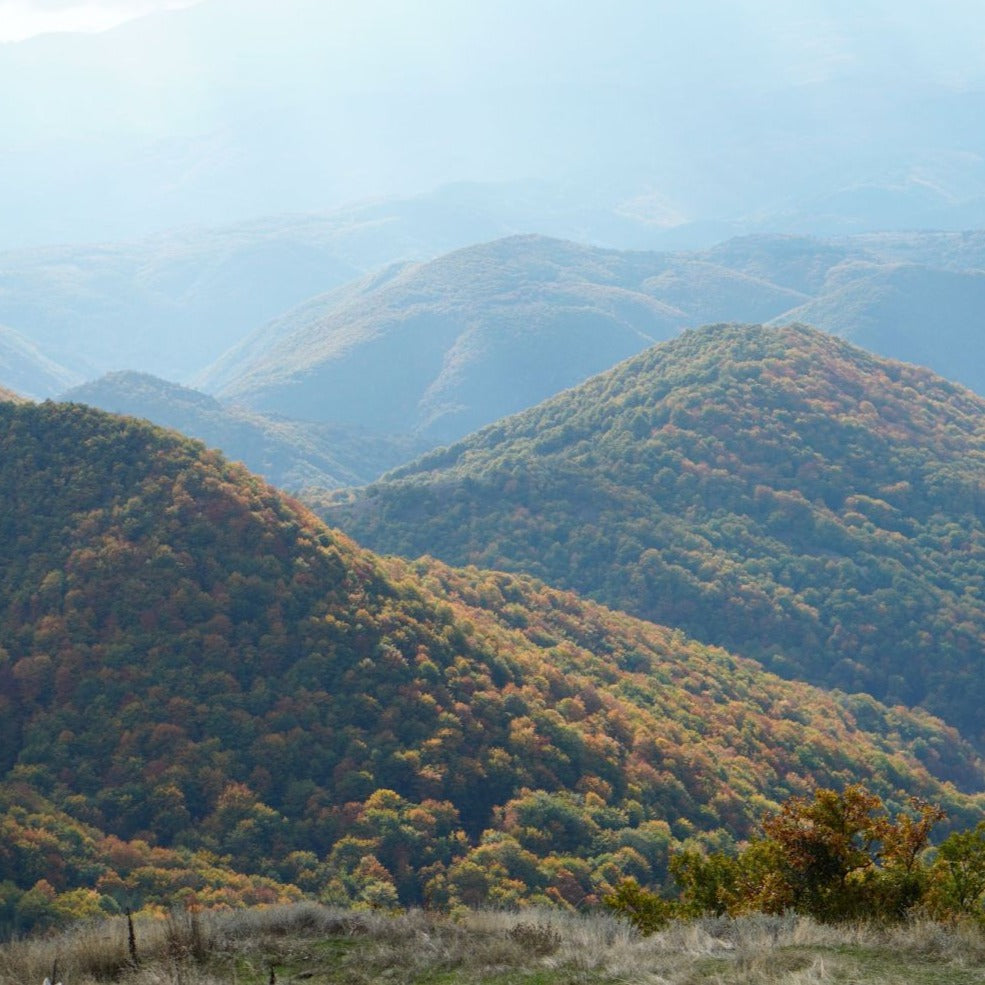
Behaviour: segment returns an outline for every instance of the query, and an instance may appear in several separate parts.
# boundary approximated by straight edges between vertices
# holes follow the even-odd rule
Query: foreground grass
[[[291,906],[221,913],[177,914],[166,920],[137,921],[137,965],[130,963],[125,919],[81,926],[56,937],[16,941],[0,947],[0,985],[38,985],[54,971],[65,985],[117,982],[128,985],[328,985],[389,982],[398,985],[752,985],[891,985],[969,985],[985,981],[985,935],[975,926],[948,927],[919,922],[896,928],[827,927],[799,917],[721,918],[675,924],[645,939],[623,923],[602,915],[576,917],[557,912],[473,913],[456,920],[416,911],[395,916],[300,904]]]

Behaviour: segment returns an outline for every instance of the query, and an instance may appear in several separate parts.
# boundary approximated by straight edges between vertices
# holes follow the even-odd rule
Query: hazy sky
[[[609,202],[665,201],[667,214],[693,223],[776,212],[804,199],[874,185],[891,195],[916,183],[943,202],[985,194],[985,15],[979,0],[549,0],[0,0],[0,93],[15,94],[0,107],[0,244],[131,236],[178,223],[215,223],[262,214],[328,209],[368,197],[418,194],[452,182],[543,181],[576,185]]]
[[[41,33],[58,32],[93,32],[107,29],[139,16],[156,11],[192,6],[201,0],[0,0],[0,42],[19,41]]]

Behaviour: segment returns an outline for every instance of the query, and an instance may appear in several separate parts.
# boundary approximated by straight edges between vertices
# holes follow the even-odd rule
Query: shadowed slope
[[[30,396],[42,397],[57,391],[77,381],[79,377],[40,350],[35,344],[16,331],[0,324],[0,381],[6,386]]]

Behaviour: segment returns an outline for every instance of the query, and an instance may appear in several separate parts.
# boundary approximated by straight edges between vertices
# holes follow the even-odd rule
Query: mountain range
[[[393,472],[374,485],[323,500],[321,514],[374,550],[528,573],[761,661],[777,673],[909,705],[920,704],[959,726],[980,745],[985,612],[979,587],[985,583],[985,400],[922,369],[872,355],[824,333],[804,327],[720,326],[684,333],[524,413],[509,418]]]
[[[630,244],[651,242],[645,223],[572,205],[561,191],[541,181],[488,185],[461,182],[423,195],[369,201],[320,213],[286,214],[210,227],[185,226],[136,240],[40,246],[0,253],[0,324],[12,325],[61,368],[62,377],[54,381],[39,371],[29,388],[36,397],[54,396],[67,386],[112,371],[141,371],[187,383],[251,332],[303,302],[394,263],[426,260],[462,247],[519,233],[543,232],[556,237]]]
[[[895,358],[921,362],[982,392],[985,385],[978,347],[966,328],[982,311],[983,237],[974,233],[886,233],[827,240],[787,236],[749,236],[690,252],[627,251],[575,244],[574,236],[618,246],[653,244],[654,239],[554,216],[548,206],[527,211],[533,188],[496,196],[477,186],[458,186],[415,199],[393,199],[315,216],[286,216],[210,229],[182,229],[137,242],[41,248],[0,254],[0,337],[0,380],[35,398],[53,397],[73,385],[113,371],[140,371],[275,410],[282,415],[325,420],[366,406],[366,419],[401,417],[401,428],[427,429],[434,420],[443,441],[535,402],[645,346],[687,328],[720,321],[804,321]],[[378,379],[393,362],[406,361],[407,347],[419,350],[419,379],[405,385],[419,404],[410,413],[376,404],[387,396],[370,389],[349,405],[327,393],[324,409],[302,395],[295,376],[326,374],[344,388],[358,357]],[[512,346],[531,379],[485,409],[470,411],[466,389],[480,378],[493,392]],[[565,323],[576,325],[579,341],[570,356],[560,344]],[[566,240],[530,236],[538,227],[564,235]],[[584,352],[590,338],[597,352]]]
[[[852,790],[863,813],[882,799],[889,817],[863,820],[893,872],[850,871],[900,916],[925,872],[916,859],[931,823],[981,840],[985,801],[985,247],[985,75],[972,5],[859,0],[846,4],[530,0],[326,3],[320,0],[103,0],[13,6],[0,19],[0,91],[9,92],[0,139],[0,937],[141,909],[157,917],[178,974],[183,921],[198,939],[197,909],[317,899],[347,907],[593,909],[618,887],[664,911],[640,886],[668,891],[675,870],[718,907],[728,880],[767,877],[796,838],[757,840]],[[135,15],[113,30],[94,29],[109,7]],[[537,919],[511,947],[554,933]]]
[[[863,244],[790,237],[753,237],[729,241],[707,251],[674,254],[605,250],[537,236],[514,237],[462,249],[428,262],[395,266],[311,301],[251,334],[199,377],[199,385],[231,403],[299,418],[357,424],[387,433],[408,432],[433,446],[453,441],[486,424],[536,404],[685,329],[725,319],[786,325],[792,317],[891,357],[928,366],[985,393],[985,366],[973,327],[985,307],[985,270],[971,265],[982,263],[980,241],[956,234],[951,236],[870,237]],[[922,260],[936,256],[937,267],[904,259],[907,253]]]
[[[654,272],[654,257],[593,249],[538,237],[518,237],[464,249],[427,263],[389,268],[354,285],[312,302],[254,333],[207,372],[199,383],[227,400],[313,419],[359,422],[382,431],[409,431],[431,439],[432,444],[458,437],[495,418],[525,408],[678,331],[683,314],[640,290],[640,283]]]
[[[249,335],[195,377],[211,395],[137,373],[115,372],[69,391],[55,385],[73,374],[44,363],[39,351],[23,339],[17,352],[32,354],[34,372],[8,370],[19,392],[50,391],[112,411],[134,414],[198,437],[286,489],[366,483],[417,454],[535,404],[690,326],[732,317],[778,324],[795,315],[875,351],[931,366],[946,376],[985,391],[985,365],[972,327],[985,305],[982,238],[973,234],[881,235],[835,242],[789,237],[754,237],[729,241],[707,251],[674,254],[606,250],[538,236],[518,236],[457,250],[431,261],[394,264],[301,305]],[[229,294],[214,291],[223,282],[243,284],[238,303],[248,306],[251,291],[262,290],[257,246],[267,234],[280,243],[278,228],[259,224],[252,231],[228,230],[227,259],[220,264],[214,251],[226,239],[194,240],[187,255],[159,249],[148,282],[169,281],[189,302],[172,316],[189,320],[176,340],[207,332],[204,312]],[[372,236],[373,222],[364,215],[347,230],[341,217],[305,228],[288,224],[285,243],[266,252],[270,277],[280,270],[273,253],[289,257],[302,247],[325,259],[360,235]],[[84,293],[99,280],[98,263],[80,281]],[[115,346],[113,329],[88,350]],[[156,349],[163,326],[139,343]],[[37,296],[60,297],[50,282]],[[318,264],[312,258],[307,275],[314,281]],[[181,281],[197,275],[198,287]]]
[[[911,793],[941,801],[959,824],[980,814],[985,778],[975,752],[951,729],[928,715],[776,678],[759,665],[519,576],[376,558],[222,456],[171,432],[75,404],[0,404],[0,546],[6,561],[0,576],[0,853],[8,902],[89,900],[103,909],[172,899],[179,885],[207,900],[280,899],[305,888],[341,902],[509,903],[530,900],[585,906],[624,875],[660,880],[671,848],[682,840],[720,846],[751,831],[761,810],[815,783],[868,782],[895,806]]]

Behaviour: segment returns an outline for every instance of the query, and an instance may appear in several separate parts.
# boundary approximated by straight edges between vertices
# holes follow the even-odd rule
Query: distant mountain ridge
[[[924,370],[875,356],[806,327],[721,326],[686,333],[532,409],[479,431],[333,503],[323,504],[322,515],[375,550],[529,573],[761,660],[777,672],[908,704],[922,703],[983,743],[978,709],[985,698],[985,602],[973,587],[985,582],[985,400]]]
[[[0,334],[0,371],[5,337],[16,343],[0,382],[35,398],[61,394],[95,363],[146,361],[184,367],[225,409],[197,407],[193,425],[184,396],[174,405],[117,377],[86,390],[94,404],[186,429],[288,488],[359,484],[419,454],[535,404],[687,328],[717,322],[810,323],[884,355],[916,362],[985,393],[985,355],[974,328],[985,314],[985,246],[981,235],[970,233],[882,234],[828,241],[788,236],[752,236],[688,254],[609,250],[536,235],[518,235],[456,250],[435,259],[395,262],[304,302],[241,338],[279,299],[298,298],[325,279],[346,278],[394,248],[425,255],[443,237],[454,239],[457,227],[434,225],[443,198],[419,203],[382,203],[331,216],[273,220],[204,232],[187,231],[147,242],[131,257],[124,247],[25,253],[0,274],[0,315],[5,304],[29,320],[32,306],[43,302],[43,337],[59,352],[75,351],[62,369],[19,333]],[[208,354],[236,336],[241,339],[205,369]]]
[[[300,416],[326,420],[347,420],[358,417],[380,430],[406,430],[445,441],[503,414],[519,410],[677,331],[683,313],[630,287],[654,271],[651,257],[591,249],[540,237],[516,237],[458,251],[427,263],[393,268],[325,298],[319,299],[256,334],[223,360],[221,397],[259,408],[289,408]],[[214,387],[212,372],[201,380],[206,390]]]
[[[913,4],[889,17],[877,0],[859,0],[850,9],[773,9],[771,16],[706,0],[668,11],[641,0],[584,3],[561,17],[553,5],[504,1],[493,11],[437,0],[414,13],[395,0],[367,0],[358,11],[330,11],[314,0],[287,0],[285,18],[274,26],[257,0],[208,0],[101,32],[52,34],[0,48],[0,83],[27,95],[8,110],[0,143],[0,194],[7,243],[128,238],[169,223],[220,222],[247,214],[301,212],[363,198],[431,189],[467,177],[486,182],[537,175],[552,189],[574,186],[572,227],[581,213],[603,213],[684,245],[707,241],[708,229],[747,232],[765,229],[828,234],[886,228],[969,227],[983,218],[982,72],[963,6],[943,5],[931,12]],[[261,99],[247,64],[268,68]]]
[[[971,327],[985,312],[985,270],[960,266],[982,261],[981,251],[958,234],[930,237],[933,247],[919,247],[920,237],[873,237],[830,242],[796,237],[762,236],[729,241],[706,251],[673,254],[605,250],[537,236],[514,237],[463,249],[428,262],[394,267],[307,303],[248,336],[199,378],[202,388],[257,409],[323,420],[355,421],[386,431],[407,430],[434,444],[445,443],[553,395],[682,330],[716,322],[810,323],[885,355],[924,364],[985,393],[985,358]],[[908,251],[915,256],[940,251],[941,268],[896,259]]]
[[[65,392],[58,399],[88,404],[107,411],[145,418],[222,450],[229,459],[243,462],[249,469],[285,491],[298,491],[307,487],[327,489],[366,483],[426,450],[426,446],[407,437],[379,435],[359,428],[268,416],[221,404],[209,395],[144,374],[119,371]]]
[[[543,231],[572,239],[588,229],[602,238],[632,239],[634,222],[610,216],[603,226],[585,210],[569,213],[563,197],[548,184],[532,182],[498,186],[455,184],[426,195],[363,202],[323,213],[278,215],[210,227],[182,227],[134,241],[55,245],[0,252],[0,325],[9,324],[51,359],[66,366],[69,376],[37,394],[49,398],[69,385],[113,371],[139,371],[194,385],[197,375],[250,332],[307,300],[397,262],[424,261],[455,249],[519,232]]]
[[[442,288],[458,299],[444,317],[470,312],[481,321],[487,304],[509,304],[508,278],[499,297],[476,284],[478,260],[500,264],[528,287],[542,281],[546,265],[587,293],[591,287],[629,290],[639,305],[657,311],[653,334],[720,321],[767,322],[817,302],[819,327],[842,333],[854,307],[838,298],[847,271],[858,282],[862,264],[896,269],[902,263],[922,279],[923,306],[947,311],[949,282],[929,283],[926,268],[962,275],[985,270],[985,252],[979,233],[886,233],[827,240],[775,235],[748,236],[694,252],[639,251],[649,241],[612,230],[595,236],[611,250],[572,243],[580,227],[553,219],[548,208],[539,225],[519,207],[497,209],[480,187],[461,186],[420,198],[370,203],[322,215],[282,216],[210,229],[181,229],[137,242],[41,248],[0,254],[0,321],[63,370],[63,382],[41,381],[31,389],[39,397],[53,396],[70,384],[111,371],[138,370],[217,392],[226,388],[294,330],[310,330],[321,318],[367,326],[395,309],[400,292],[377,280],[394,263],[424,265],[401,271],[408,291]],[[894,311],[882,309],[878,288],[867,314],[882,324],[873,346],[891,345]],[[544,240],[505,239],[517,253],[493,245],[498,237],[546,232]],[[618,259],[611,244],[638,247]],[[966,337],[955,335],[954,344],[962,351],[971,347]],[[962,380],[980,391],[985,385],[977,376]],[[952,376],[957,360],[934,368]],[[486,270],[489,289],[497,283],[491,270]]]
[[[426,263],[394,267],[310,303],[254,333],[201,377],[200,385],[227,400],[322,420],[358,419],[382,430],[406,429],[436,442],[452,440],[487,422],[528,407],[689,326],[727,317],[761,319],[809,300],[807,294],[697,258],[665,254],[604,250],[539,236],[518,236],[460,250]]]

